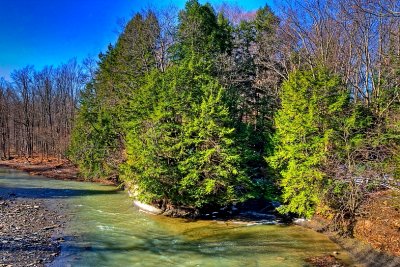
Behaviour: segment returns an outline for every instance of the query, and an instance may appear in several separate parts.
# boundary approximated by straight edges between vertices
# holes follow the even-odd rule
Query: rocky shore
[[[60,253],[60,245],[62,241],[62,229],[66,218],[53,207],[50,207],[45,201],[29,198],[20,198],[13,194],[9,194],[0,196],[0,267],[9,267],[44,266],[53,261],[56,256]],[[57,208],[62,208],[57,204]]]

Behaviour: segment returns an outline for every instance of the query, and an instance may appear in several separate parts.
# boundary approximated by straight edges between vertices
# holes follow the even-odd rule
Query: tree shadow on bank
[[[75,189],[67,189],[45,188],[40,188],[18,187],[0,187],[0,196],[6,198],[14,197],[17,198],[27,198],[50,199],[60,199],[67,198],[84,196],[101,195],[109,195],[118,193],[121,189],[101,190]]]

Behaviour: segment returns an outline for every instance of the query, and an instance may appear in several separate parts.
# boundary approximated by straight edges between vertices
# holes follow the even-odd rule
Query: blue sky
[[[117,21],[121,18],[130,18],[132,14],[149,6],[160,7],[172,4],[180,8],[184,7],[185,0],[172,1],[168,0],[48,0],[0,0],[0,76],[8,79],[13,69],[21,68],[27,65],[33,65],[38,68],[48,65],[57,65],[75,57],[80,60],[90,55],[97,56],[99,52],[104,51],[109,43],[114,43],[117,37],[116,31],[118,27]],[[270,0],[238,1],[224,0],[228,3],[235,3],[249,11],[265,5]],[[199,0],[203,3],[208,2],[219,5],[220,0],[213,0],[205,1]]]

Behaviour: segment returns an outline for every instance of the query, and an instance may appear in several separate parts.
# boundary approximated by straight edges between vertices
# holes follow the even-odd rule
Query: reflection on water
[[[346,253],[324,236],[303,228],[294,226],[258,225],[248,226],[241,224],[213,221],[190,221],[149,215],[138,211],[124,192],[120,192],[114,187],[95,184],[69,181],[59,181],[37,177],[33,178],[21,172],[0,169],[0,189],[1,193],[16,192],[18,197],[37,196],[49,202],[62,201],[68,208],[67,213],[73,214],[72,220],[68,222],[65,232],[65,242],[62,247],[62,253],[51,266],[230,266],[304,266],[304,259],[311,256],[316,256],[339,251],[342,258],[351,263]]]

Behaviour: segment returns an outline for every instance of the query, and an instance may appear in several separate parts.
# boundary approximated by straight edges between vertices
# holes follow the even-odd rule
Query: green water
[[[61,255],[49,266],[230,266],[305,266],[304,259],[311,256],[318,256],[338,251],[341,258],[351,264],[348,255],[326,237],[309,230],[297,226],[253,225],[212,221],[191,221],[154,216],[138,211],[124,192],[117,191],[114,187],[88,183],[55,180],[29,176],[21,172],[0,169],[0,193],[15,192],[19,198],[33,196],[42,198],[51,205],[61,202],[70,218],[67,223]]]

